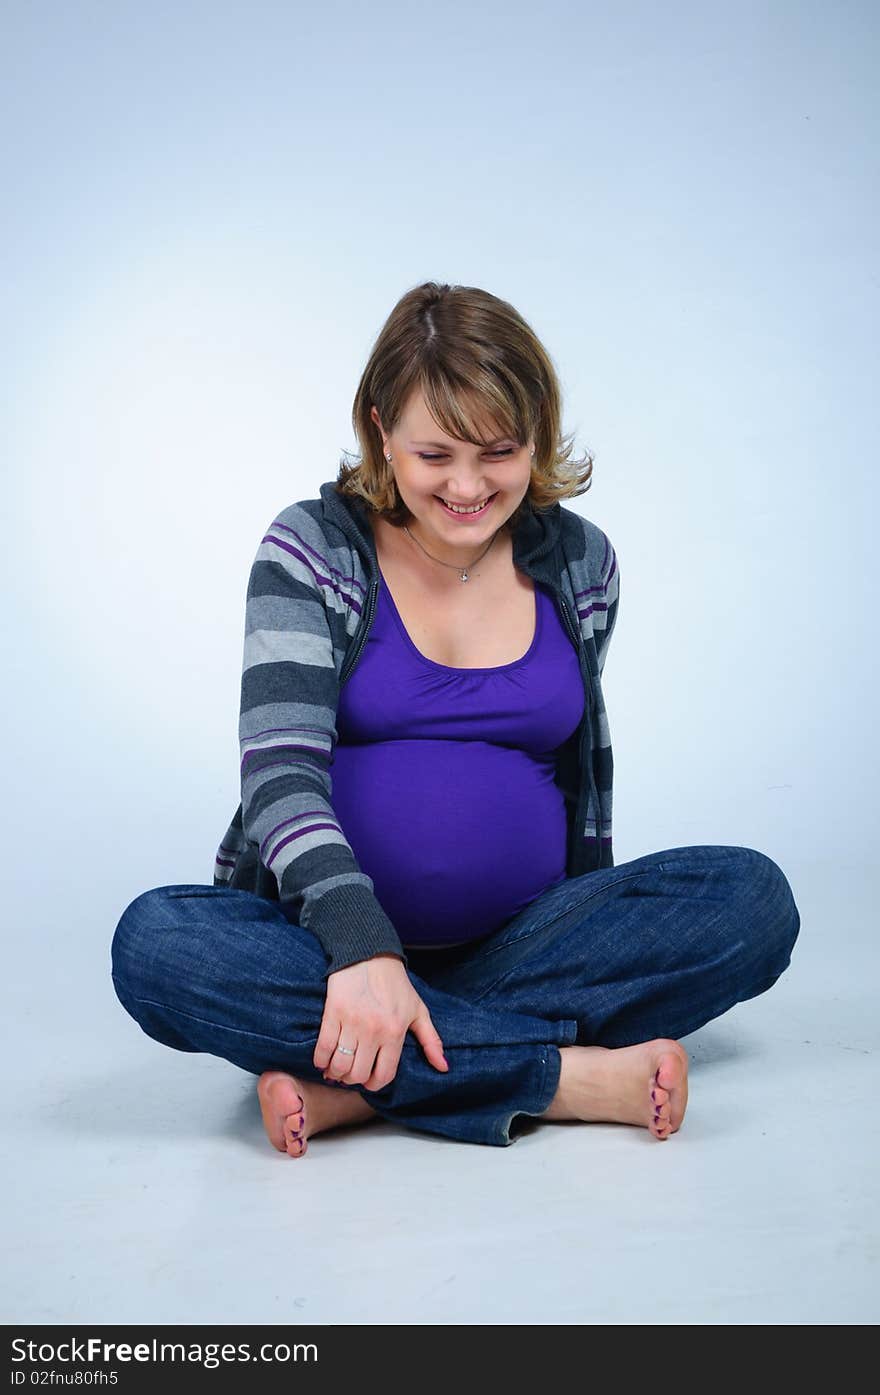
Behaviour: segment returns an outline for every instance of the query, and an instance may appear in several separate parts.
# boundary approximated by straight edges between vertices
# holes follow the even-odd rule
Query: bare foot
[[[357,1090],[348,1087],[325,1085],[302,1080],[282,1071],[267,1071],[260,1076],[257,1089],[265,1130],[273,1146],[293,1157],[302,1157],[307,1149],[307,1140],[311,1134],[340,1125],[361,1122],[378,1116]]]
[[[680,1128],[687,1105],[688,1087],[687,1081],[688,1057],[683,1047],[672,1039],[656,1039],[649,1042],[618,1048],[572,1046],[560,1048],[562,1065],[556,1097],[541,1117],[551,1120],[574,1119],[586,1121],[616,1122],[646,1126],[656,1138],[665,1139]]]

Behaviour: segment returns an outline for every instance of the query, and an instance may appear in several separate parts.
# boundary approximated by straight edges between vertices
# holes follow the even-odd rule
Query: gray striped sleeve
[[[598,671],[601,679],[608,650],[617,619],[619,600],[619,569],[617,556],[611,543],[607,538],[608,554],[604,576],[604,602],[606,607],[604,630],[597,630],[597,653]]]
[[[376,897],[371,879],[360,870],[332,807],[330,766],[337,735],[335,723],[339,689],[327,605],[339,604],[332,588],[331,568],[314,546],[323,538],[307,515],[301,512],[302,536],[291,525],[291,508],[287,508],[283,530],[273,521],[261,542],[251,568],[247,594],[239,728],[242,822],[245,839],[258,846],[260,861],[276,876],[282,913],[315,934],[328,956],[328,973],[383,952],[407,959],[395,928]]]

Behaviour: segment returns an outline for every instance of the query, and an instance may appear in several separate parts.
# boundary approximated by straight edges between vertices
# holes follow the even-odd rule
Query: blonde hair
[[[393,431],[411,394],[418,388],[439,425],[453,438],[488,445],[498,431],[523,445],[534,438],[535,448],[528,491],[507,524],[513,527],[524,509],[544,510],[559,500],[581,494],[591,486],[593,458],[588,451],[582,460],[572,461],[573,435],[561,432],[561,393],[554,365],[535,333],[511,304],[479,288],[426,282],[406,292],[391,311],[373,346],[353,401],[352,422],[361,453],[350,465],[343,454],[336,483],[337,492],[360,497],[393,524],[400,525],[412,517],[397,488],[392,465],[385,459],[380,433],[370,414],[374,404],[387,434]]]

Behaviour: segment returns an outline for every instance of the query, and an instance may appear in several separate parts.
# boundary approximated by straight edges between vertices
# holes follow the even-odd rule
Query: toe
[[[683,1115],[687,1099],[687,1086],[688,1058],[684,1050],[675,1043],[670,1043],[670,1050],[665,1052],[660,1060],[656,1074],[657,1083],[666,1091],[674,1114],[678,1115],[677,1123]]]
[[[665,1054],[659,1065],[656,1075],[657,1084],[666,1091],[670,1092],[681,1087],[685,1071],[685,1065],[678,1053],[669,1052]]]

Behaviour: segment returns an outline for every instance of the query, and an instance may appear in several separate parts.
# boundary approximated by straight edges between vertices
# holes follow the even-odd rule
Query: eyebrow
[[[447,449],[451,448],[447,444],[434,441],[412,441],[407,444],[411,447],[416,446],[433,446],[442,449]],[[501,436],[487,443],[487,446],[495,445],[505,441],[513,440],[507,436]]]

